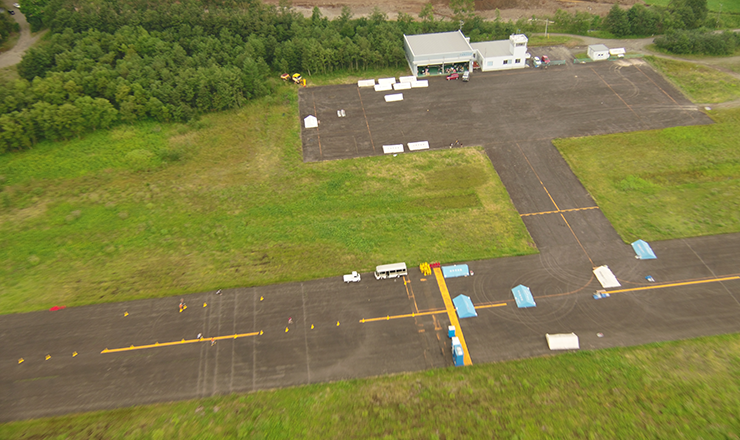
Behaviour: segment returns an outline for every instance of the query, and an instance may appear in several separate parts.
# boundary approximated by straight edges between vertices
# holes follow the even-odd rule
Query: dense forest
[[[161,121],[186,121],[202,113],[239,107],[249,100],[271,93],[279,82],[278,75],[286,72],[310,75],[406,65],[402,35],[457,30],[462,24],[462,31],[474,41],[505,39],[512,33],[537,31],[540,21],[522,19],[517,22],[485,21],[474,13],[472,0],[451,1],[455,15],[453,20],[438,19],[430,2],[417,18],[403,13],[393,22],[378,10],[367,17],[354,18],[348,8],[335,20],[327,20],[316,7],[311,17],[304,17],[284,2],[279,6],[266,6],[259,0],[21,0],[24,13],[33,29],[50,28],[50,34],[41,44],[27,52],[17,70],[22,79],[0,86],[0,153],[29,148],[42,139],[61,140],[116,123],[152,118]],[[706,0],[674,0],[669,8],[646,8],[639,4],[626,11],[609,13],[603,24],[600,17],[585,13],[568,14],[559,10],[555,17],[555,30],[582,34],[603,26],[611,30],[615,23],[626,23],[628,33],[650,33],[673,29],[692,29],[706,19]],[[697,5],[699,15],[687,11]],[[624,19],[612,16],[624,12]]]

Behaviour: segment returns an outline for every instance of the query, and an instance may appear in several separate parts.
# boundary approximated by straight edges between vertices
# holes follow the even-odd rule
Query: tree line
[[[486,21],[475,14],[473,0],[456,0],[450,3],[454,13],[453,20],[441,19],[429,2],[416,18],[402,12],[393,22],[377,9],[369,16],[355,18],[346,6],[339,17],[329,21],[316,7],[310,17],[305,17],[283,2],[277,6],[264,4],[259,0],[22,0],[24,13],[34,29],[49,28],[50,34],[43,43],[27,52],[17,70],[22,79],[0,86],[0,153],[29,148],[42,139],[66,139],[121,122],[126,123],[148,118],[163,121],[186,121],[203,113],[240,107],[250,100],[272,93],[278,85],[278,74],[299,72],[305,75],[406,66],[402,35],[461,30],[474,41],[505,39],[515,32],[529,33],[542,30],[544,22],[534,19],[522,19],[516,22],[497,20]],[[601,18],[587,13],[568,14],[558,10],[555,22],[565,30],[581,34],[602,25]],[[644,17],[650,9],[637,5],[626,12],[629,24],[652,22]],[[707,2],[703,0],[673,0],[679,2]]]
[[[455,30],[460,24],[436,18],[432,8],[419,20],[403,14],[393,22],[377,9],[370,17],[354,18],[347,7],[337,19],[327,20],[316,7],[311,17],[305,17],[286,5],[269,7],[256,0],[183,1],[109,0],[24,0],[24,10],[34,27],[47,26],[51,34],[44,43],[28,51],[17,69],[21,79],[0,87],[0,153],[29,148],[42,139],[61,140],[120,122],[129,122],[149,118],[161,121],[185,121],[202,113],[239,107],[249,100],[271,93],[277,87],[277,72],[299,72],[308,75],[347,70],[405,66],[402,35]],[[506,38],[516,30],[515,23],[489,22],[473,17],[465,26],[475,40]]]

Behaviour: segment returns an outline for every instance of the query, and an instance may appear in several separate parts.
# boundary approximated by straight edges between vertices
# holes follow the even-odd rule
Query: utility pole
[[[720,6],[718,13],[717,22],[716,26],[718,29],[719,25],[720,17],[721,13],[722,5],[721,3]]]

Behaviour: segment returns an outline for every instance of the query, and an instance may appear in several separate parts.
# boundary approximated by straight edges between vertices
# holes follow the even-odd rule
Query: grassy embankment
[[[740,130],[740,108],[710,113],[717,123],[713,125],[671,128],[660,130],[571,139],[558,139],[553,142],[625,241],[632,241],[638,238],[656,240],[736,232],[740,232],[740,149],[737,144]]]
[[[701,104],[712,103],[718,103],[740,99],[740,81],[732,76],[712,68],[688,62],[673,60],[651,56],[643,58],[664,75],[688,96],[693,102]]]
[[[461,261],[535,252],[531,239],[483,150],[471,149],[303,164],[295,91],[286,87],[278,96],[252,103],[242,110],[209,115],[193,126],[146,123],[89,134],[83,139],[62,143],[44,143],[27,152],[0,156],[0,313],[11,313],[64,305],[68,306],[162,296],[236,286],[260,285],[340,275],[351,270],[369,271],[379,264],[405,260],[411,267],[425,261]]]
[[[530,47],[556,46],[561,45],[569,48],[577,46],[583,44],[583,41],[578,38],[574,37],[566,36],[550,36],[546,37],[542,35],[534,35],[529,38],[527,45]]]
[[[709,15],[710,18],[716,18],[717,14],[720,10],[720,5],[722,5],[721,8],[722,13],[740,13],[740,3],[732,1],[720,0],[708,0],[707,3],[708,10],[711,11]],[[671,0],[645,0],[645,3],[651,5],[668,6]]]
[[[424,372],[219,397],[20,422],[0,425],[0,437],[7,440],[52,438],[77,439],[269,439],[427,438],[626,439],[736,438],[740,428],[740,335],[736,334],[699,339],[577,353],[461,368],[432,370]]]

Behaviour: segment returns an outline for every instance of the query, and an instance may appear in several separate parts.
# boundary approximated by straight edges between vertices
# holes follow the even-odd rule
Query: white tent
[[[557,350],[580,349],[578,336],[574,333],[569,334],[546,334],[547,342],[550,350]]]
[[[618,281],[616,277],[611,271],[608,266],[604,265],[596,268],[592,271],[605,290],[607,288],[620,287],[621,285]]]
[[[310,115],[305,118],[304,119],[304,124],[305,128],[317,128],[318,126],[318,121],[316,117],[312,115]]]

